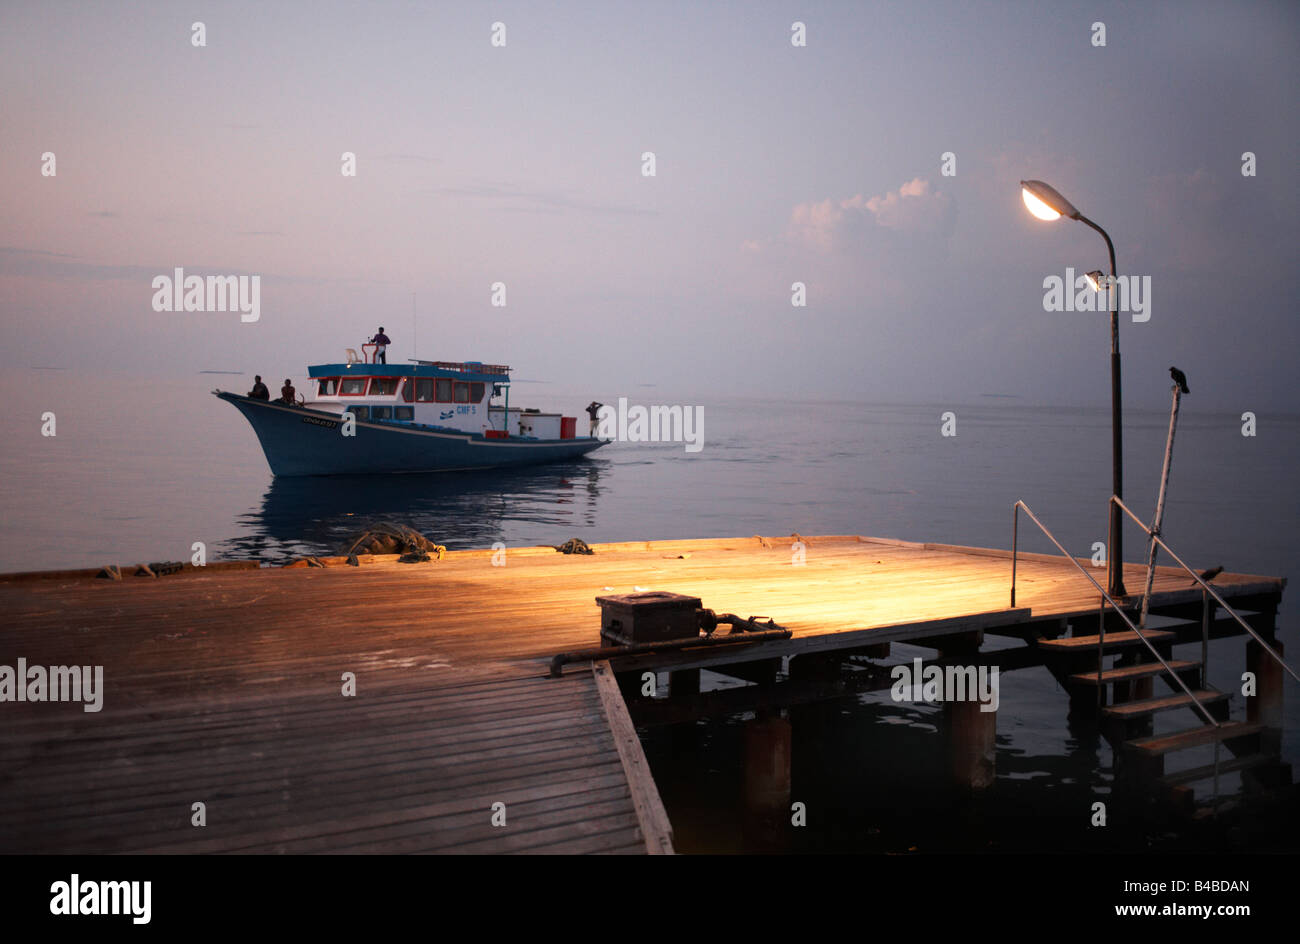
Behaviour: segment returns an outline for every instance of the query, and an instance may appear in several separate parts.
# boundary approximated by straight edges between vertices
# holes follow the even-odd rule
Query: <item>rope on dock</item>
[[[404,525],[381,522],[372,525],[353,542],[346,552],[348,565],[359,566],[358,554],[399,554],[401,562],[411,563],[431,560],[434,554],[439,561],[446,552],[446,547],[430,540],[414,528]]]

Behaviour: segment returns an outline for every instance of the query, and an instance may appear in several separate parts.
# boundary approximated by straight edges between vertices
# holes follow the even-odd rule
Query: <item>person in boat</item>
[[[595,437],[599,422],[599,411],[604,405],[596,401],[592,401],[585,410],[589,414],[590,420],[589,435]]]
[[[281,401],[289,405],[294,405],[296,402],[296,391],[291,382],[291,378],[286,378],[281,391]]]
[[[255,375],[255,383],[248,395],[249,398],[269,401],[269,390],[263,382],[260,375]]]
[[[370,343],[376,344],[376,348],[374,356],[374,363],[386,363],[386,346],[392,342],[384,332],[383,326],[380,326],[376,335],[370,339]]]

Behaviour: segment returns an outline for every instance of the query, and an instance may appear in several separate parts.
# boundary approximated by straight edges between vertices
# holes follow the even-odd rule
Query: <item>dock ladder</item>
[[[1201,659],[1174,659],[1173,645],[1194,640],[1195,621],[1185,620],[1169,628],[1156,630],[1136,624],[1129,615],[1137,608],[1121,606],[1064,547],[1022,500],[1014,504],[1011,603],[1015,607],[1019,511],[1023,511],[1076,569],[1098,589],[1097,633],[1036,640],[1050,668],[1071,694],[1073,707],[1090,707],[1100,715],[1101,730],[1115,752],[1117,785],[1127,789],[1142,785],[1155,785],[1157,797],[1183,813],[1195,811],[1194,783],[1213,780],[1211,809],[1217,808],[1221,774],[1252,769],[1268,782],[1290,783],[1290,767],[1280,761],[1280,718],[1258,711],[1252,702],[1245,722],[1230,719],[1229,693],[1210,686],[1206,677],[1210,631],[1217,605],[1253,638],[1261,653],[1296,680],[1300,678],[1268,642],[1154,532],[1117,497],[1110,498],[1203,589],[1200,626]],[[1170,772],[1165,771],[1165,758],[1174,752],[1213,744],[1214,763]],[[1196,726],[1158,735],[1151,733],[1156,714],[1192,708],[1199,722]],[[1127,629],[1106,633],[1107,605]],[[1155,695],[1152,684],[1160,677],[1173,689],[1173,694]],[[1083,671],[1080,662],[1095,650],[1096,670]],[[1232,756],[1225,761],[1220,758],[1220,747],[1225,745]],[[1106,666],[1107,656],[1118,656],[1114,665]]]

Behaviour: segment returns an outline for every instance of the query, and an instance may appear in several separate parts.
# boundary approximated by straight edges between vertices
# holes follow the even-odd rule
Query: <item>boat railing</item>
[[[491,374],[510,374],[511,367],[506,366],[467,362],[450,362],[426,360],[414,358],[408,358],[412,362],[426,366],[431,366],[445,370],[466,373]]]

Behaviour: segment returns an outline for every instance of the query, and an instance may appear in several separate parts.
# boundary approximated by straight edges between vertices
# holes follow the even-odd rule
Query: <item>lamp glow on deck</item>
[[[1060,218],[1061,214],[1037,197],[1026,188],[1022,188],[1022,196],[1024,204],[1031,213],[1040,220],[1053,221]]]
[[[1100,270],[1095,270],[1086,274],[1086,278],[1093,291],[1100,291],[1105,282],[1105,277]]]

